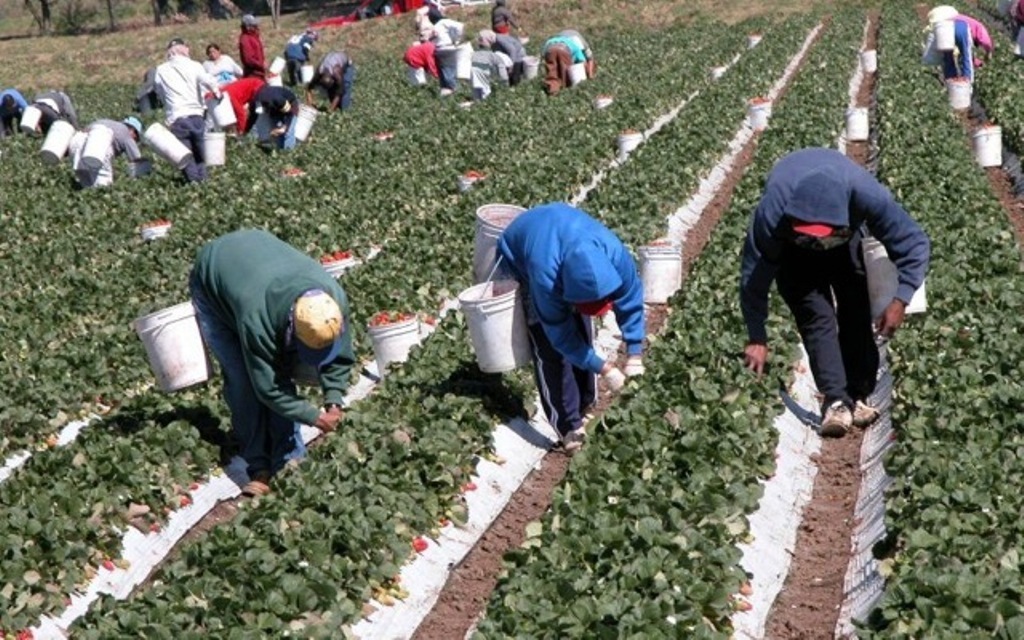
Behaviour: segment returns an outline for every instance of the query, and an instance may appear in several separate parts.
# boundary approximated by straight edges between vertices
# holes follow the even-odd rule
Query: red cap
[[[602,316],[612,308],[612,302],[609,300],[601,300],[601,301],[582,303],[576,303],[575,307],[581,314],[589,316]]]
[[[813,237],[822,238],[830,236],[835,231],[833,227],[825,224],[809,223],[800,223],[798,224],[793,224],[792,228],[795,232]]]

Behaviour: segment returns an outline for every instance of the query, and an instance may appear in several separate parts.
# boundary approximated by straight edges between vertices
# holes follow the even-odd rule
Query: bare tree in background
[[[267,0],[267,3],[270,9],[271,14],[272,24],[275,30],[278,28],[278,24],[280,16],[281,4],[281,0]]]
[[[105,2],[107,11],[108,23],[109,29],[111,32],[116,31],[117,28],[114,10],[115,6],[116,0],[106,0]]]
[[[52,10],[52,4],[51,0],[25,0],[24,4],[26,8],[32,16],[41,33],[45,35],[51,34],[53,30]]]

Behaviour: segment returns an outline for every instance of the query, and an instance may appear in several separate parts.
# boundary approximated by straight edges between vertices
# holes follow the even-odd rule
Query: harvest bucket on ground
[[[422,68],[416,68],[409,66],[407,68],[407,75],[408,81],[411,86],[418,87],[426,85],[427,83],[426,71]]]
[[[941,51],[953,51],[955,48],[955,22],[951,19],[937,21],[933,27],[936,48]]]
[[[868,108],[862,107],[851,108],[846,111],[846,136],[848,141],[864,141],[868,140],[870,131],[869,120],[869,112]]]
[[[407,320],[376,326],[369,326],[368,331],[371,338],[379,375],[383,378],[388,365],[393,362],[405,362],[412,347],[420,344],[419,320],[414,317]]]
[[[215,126],[222,129],[237,124],[237,120],[229,97],[225,93],[219,101],[212,98],[206,102],[208,112],[212,115],[212,119]]]
[[[139,318],[134,323],[135,329],[144,345],[159,388],[168,393],[207,381],[210,375],[210,367],[192,303],[185,302]]]
[[[457,47],[456,77],[460,80],[471,80],[472,76],[472,66],[473,46],[469,43],[463,43]]]
[[[862,249],[871,304],[872,318],[878,318],[895,296],[898,286],[898,273],[895,265],[889,258],[885,248],[878,240],[868,237],[862,241]],[[920,287],[916,290],[906,308],[906,313],[920,313],[926,311],[927,307],[925,282]]]
[[[498,237],[517,216],[527,210],[523,207],[509,204],[487,204],[478,208],[476,212],[476,224],[474,241],[473,272],[474,283],[482,283],[492,271],[496,258],[496,245]]]
[[[980,166],[985,167],[997,167],[1002,165],[1002,156],[1001,127],[997,126],[986,126],[977,130],[973,135],[973,144],[975,157]]]
[[[80,163],[88,170],[99,171],[104,165],[112,152],[113,136],[113,131],[106,126],[94,126],[89,129],[82,152]]]
[[[640,269],[643,287],[644,302],[651,304],[664,304],[681,287],[683,270],[681,248],[678,244],[670,242],[660,242],[638,248],[640,260]]]
[[[877,70],[877,51],[873,49],[869,50],[865,50],[860,53],[860,61],[863,72],[868,73],[875,73]]]
[[[575,86],[587,79],[585,63],[579,62],[581,63],[575,63],[569,67],[568,73],[569,81],[569,86]]]
[[[275,75],[281,74],[284,70],[287,64],[285,59],[279,56],[275,57],[272,63],[269,68],[269,73]]]
[[[302,84],[309,84],[313,79],[315,71],[314,65],[306,64],[301,66],[300,72],[301,76],[301,80]]]
[[[70,145],[72,138],[76,132],[74,126],[65,121],[55,121],[51,127],[45,139],[40,153],[44,162],[48,164],[58,164],[66,154]]]
[[[23,111],[20,121],[20,126],[22,131],[27,134],[34,135],[39,124],[42,114],[40,109],[33,105],[28,105]]]
[[[150,146],[161,156],[177,168],[182,169],[188,164],[192,157],[192,152],[165,127],[159,123],[153,123],[146,130],[144,134],[145,141]]]
[[[319,113],[316,108],[308,105],[301,105],[296,116],[298,118],[295,129],[295,136],[296,140],[304,142],[308,137]]]
[[[620,134],[617,139],[619,154],[619,158],[623,159],[643,142],[643,133],[628,131]]]
[[[266,83],[267,85],[280,87],[283,86],[283,82],[282,78],[280,74],[269,74],[266,79]]]
[[[204,135],[203,143],[205,163],[208,166],[223,166],[226,161],[226,134],[222,132],[207,131]]]
[[[747,38],[748,48],[752,48],[759,44],[763,36],[760,34],[750,34]]]
[[[753,98],[748,103],[748,117],[750,122],[750,126],[756,131],[760,131],[767,128],[769,119],[771,114],[772,102],[765,98]]]
[[[971,104],[972,86],[971,81],[965,78],[949,78],[946,83],[950,105],[954,110],[964,110],[969,108]]]
[[[540,59],[535,56],[527,56],[523,58],[524,68],[524,78],[528,80],[536,78],[539,72]]]
[[[480,370],[489,373],[500,373],[528,364],[533,360],[524,311],[518,292],[519,283],[513,280],[502,280],[485,282],[466,289],[459,296],[460,305],[466,317],[472,345]]]

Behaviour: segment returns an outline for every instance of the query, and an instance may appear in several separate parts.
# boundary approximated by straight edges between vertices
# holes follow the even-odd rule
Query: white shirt
[[[243,76],[243,71],[239,65],[229,55],[221,54],[217,61],[207,60],[202,63],[204,69],[211,75],[215,77],[221,86],[223,86]]]
[[[187,57],[175,55],[157,67],[154,81],[158,93],[165,107],[166,124],[170,125],[177,120],[189,116],[203,116],[205,112],[205,103],[203,99],[204,89],[219,96],[220,92],[216,79],[208,73],[201,64]]]
[[[432,39],[437,49],[452,49],[462,40],[464,29],[463,23],[445,18],[434,24],[433,38]]]

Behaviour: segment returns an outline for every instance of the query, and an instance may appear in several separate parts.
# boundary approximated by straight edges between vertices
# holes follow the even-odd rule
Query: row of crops
[[[746,98],[766,93],[818,20],[809,15],[777,25],[693,25],[654,32],[612,31],[592,36],[601,45],[602,73],[553,101],[531,86],[500,93],[466,111],[405,86],[390,57],[363,60],[356,113],[320,118],[313,141],[290,155],[271,158],[244,143],[229,148],[229,163],[201,188],[181,188],[168,167],[148,181],[119,181],[113,190],[72,192],[67,171],[45,168],[34,159],[37,141],[5,140],[0,247],[12,277],[0,302],[0,332],[14,337],[0,358],[0,459],[23,449],[40,450],[0,488],[0,540],[4,540],[0,629],[22,629],[65,607],[65,598],[117,555],[131,504],[147,507],[140,524],[153,530],[230,451],[218,382],[168,398],[148,389],[149,372],[129,322],[142,313],[182,301],[190,263],[200,243],[239,226],[263,226],[315,256],[340,249],[384,251],[343,277],[359,327],[378,310],[428,313],[469,283],[473,210],[488,202],[536,203],[567,198],[613,157],[615,136],[625,128],[641,129],[697,89],[701,93],[581,204],[635,247],[665,233],[665,217],[685,202],[742,122]],[[745,340],[736,297],[741,238],[770,164],[796,147],[832,145],[840,126],[864,13],[849,10],[832,16],[758,142],[755,160],[679,296],[663,334],[651,342],[647,374],[610,410],[571,470],[536,538],[512,557],[479,631],[485,637],[726,637],[742,574],[736,544],[749,536],[744,517],[760,498],[759,480],[772,475],[777,380],[755,381],[736,356]],[[931,234],[934,249],[929,315],[909,323],[894,344],[895,422],[902,431],[888,470],[897,480],[887,508],[889,589],[866,634],[881,637],[952,637],[983,628],[1002,637],[1022,636],[1018,492],[1008,489],[1017,475],[1019,366],[1009,357],[1022,332],[1011,315],[1021,297],[1014,279],[1020,259],[1011,231],[933,77],[918,66],[918,18],[905,3],[890,2],[882,15],[879,76],[880,175]],[[533,388],[523,375],[485,376],[476,371],[462,320],[455,314],[371,395],[347,412],[343,429],[312,450],[309,464],[281,477],[272,496],[242,505],[239,516],[186,546],[126,602],[104,597],[73,630],[76,637],[166,637],[206,633],[222,637],[282,634],[331,637],[358,619],[375,589],[389,586],[411,552],[411,538],[466,515],[458,492],[489,447],[494,422],[522,412]],[[46,437],[98,399],[119,408],[68,446],[46,449]],[[130,87],[72,88],[87,119],[129,106]],[[689,69],[696,58],[709,68],[731,61],[755,27],[767,36],[716,83]],[[136,236],[139,224],[162,215],[176,223],[168,239],[146,245]],[[797,344],[787,316],[777,307],[770,323],[774,346]],[[471,168],[488,176],[471,191],[460,194],[455,179]],[[597,111],[589,105],[597,93],[615,95],[613,108]],[[777,347],[772,368],[784,372],[792,353]],[[303,168],[305,178],[282,178],[283,162]],[[382,129],[396,132],[388,143],[372,138]],[[637,67],[658,81],[636,82]]]

